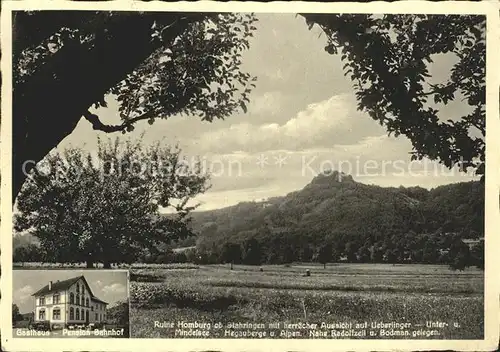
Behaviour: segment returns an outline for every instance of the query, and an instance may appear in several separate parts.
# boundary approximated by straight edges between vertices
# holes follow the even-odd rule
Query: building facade
[[[66,327],[72,325],[86,325],[106,322],[106,310],[108,303],[101,300],[94,295],[87,281],[84,276],[79,276],[74,278],[55,282],[50,281],[48,284],[33,294],[34,300],[34,322],[45,321],[50,322],[51,326],[55,326]]]

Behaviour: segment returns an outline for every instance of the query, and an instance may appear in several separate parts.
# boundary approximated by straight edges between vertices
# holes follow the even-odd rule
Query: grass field
[[[408,332],[419,331],[422,336],[403,336],[399,335],[380,337],[380,329],[375,329],[377,335],[370,338],[420,338],[483,339],[483,271],[468,269],[462,272],[452,272],[445,266],[431,265],[339,264],[323,267],[310,264],[285,266],[263,266],[263,271],[251,266],[234,266],[234,271],[223,265],[191,266],[160,266],[153,268],[132,268],[130,291],[131,295],[131,336],[136,337],[182,337],[175,335],[175,328],[155,326],[155,321],[171,323],[184,322],[211,322],[210,337],[234,337],[221,335],[225,329],[214,329],[214,324],[241,323],[329,323],[363,323],[382,322],[413,323]],[[428,321],[448,323],[442,328],[426,327]],[[303,329],[296,337],[308,337]],[[310,270],[311,276],[304,276],[306,268]],[[282,329],[282,325],[276,331],[277,336]]]

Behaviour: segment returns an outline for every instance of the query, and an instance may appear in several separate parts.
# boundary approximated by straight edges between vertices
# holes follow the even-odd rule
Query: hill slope
[[[290,247],[290,251],[318,252],[320,247],[330,243],[339,255],[348,255],[346,245],[350,242],[357,252],[362,246],[369,247],[378,244],[386,250],[396,246],[401,241],[406,242],[405,248],[411,246],[410,242],[420,241],[418,234],[436,234],[438,240],[449,242],[443,233],[454,233],[463,238],[483,235],[484,203],[484,185],[479,182],[467,182],[447,185],[428,190],[420,187],[404,188],[387,188],[355,182],[351,176],[335,172],[328,175],[323,174],[319,175],[300,191],[293,192],[283,197],[277,197],[264,202],[245,202],[228,208],[193,213],[193,231],[198,234],[198,248],[205,251],[217,252],[221,255],[228,243],[243,244],[251,239],[262,247],[267,257],[273,257],[271,253],[279,247],[280,252],[287,251],[283,248]]]

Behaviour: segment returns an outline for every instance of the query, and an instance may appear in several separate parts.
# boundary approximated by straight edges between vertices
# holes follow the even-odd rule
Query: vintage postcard
[[[1,345],[5,351],[137,351],[191,351],[444,350],[484,351],[498,348],[500,322],[498,266],[499,176],[499,5],[495,2],[439,2],[409,1],[386,3],[242,2],[142,2],[4,1],[1,13],[2,83],[1,164],[1,318]]]

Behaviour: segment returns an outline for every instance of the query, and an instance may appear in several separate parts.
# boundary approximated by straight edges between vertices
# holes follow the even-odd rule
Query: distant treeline
[[[241,243],[233,243],[227,242],[219,247],[213,247],[211,251],[198,248],[191,248],[181,251],[174,251],[168,248],[154,253],[143,253],[134,258],[123,258],[122,263],[131,263],[135,262],[160,264],[177,263],[212,264],[227,263],[253,265],[272,264],[285,264],[295,262],[316,262],[324,264],[339,262],[362,263],[403,263],[448,264],[453,269],[461,270],[468,266],[475,266],[484,270],[484,239],[475,240],[472,245],[464,243],[458,234],[422,235],[417,235],[409,233],[398,241],[387,241],[371,243],[360,243],[348,240],[346,243],[329,241],[316,245],[300,243],[300,237],[286,236],[277,237],[273,242],[262,242],[255,238],[251,238]],[[26,247],[19,247],[14,251],[14,262],[52,262],[49,257],[38,247],[33,244]]]
[[[484,267],[484,241],[465,244],[466,239],[478,239],[484,236],[484,182],[464,182],[442,186],[429,190],[419,187],[382,187],[355,182],[350,176],[335,172],[317,176],[302,190],[261,202],[248,202],[217,210],[192,213],[191,232],[184,237],[145,250],[139,246],[129,246],[114,252],[112,259],[107,257],[112,263],[195,263],[199,264],[228,263],[256,265],[265,264],[284,264],[294,262],[307,262],[330,263],[341,261],[364,263],[412,263],[447,264],[458,269],[470,266]],[[15,248],[14,262],[54,262],[83,261],[75,256],[57,256],[57,249],[40,247],[34,242]],[[181,251],[172,248],[193,246],[197,247]]]
[[[254,237],[246,240],[241,243],[227,242],[219,247],[214,247],[210,250],[192,249],[178,253],[163,253],[156,257],[152,256],[141,258],[145,262],[191,262],[201,264],[229,263],[253,265],[268,264],[285,264],[295,262],[316,262],[324,264],[338,262],[363,263],[406,263],[447,264],[454,269],[462,269],[468,266],[474,266],[484,269],[484,239],[478,239],[470,245],[465,243],[458,234],[420,235],[409,233],[399,239],[386,239],[386,241],[361,243],[354,241],[327,241],[313,245],[304,243],[299,236],[282,235],[269,242],[264,242]]]

